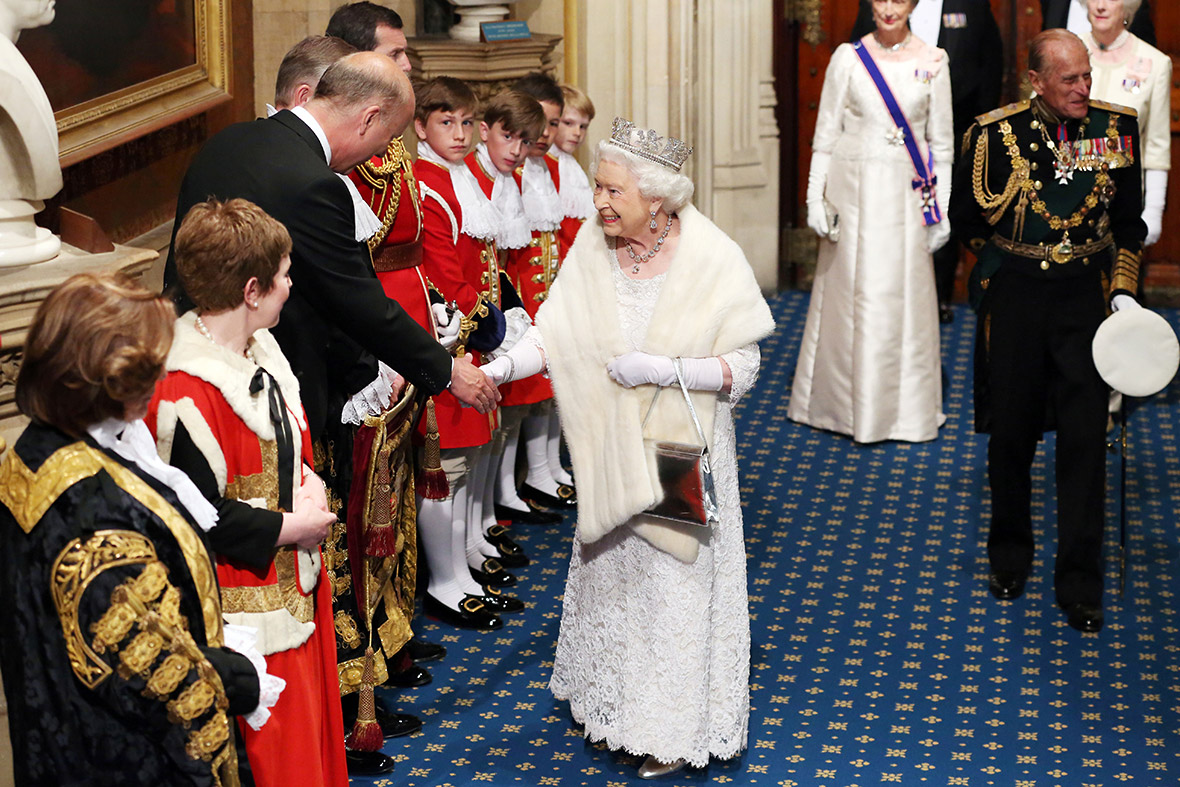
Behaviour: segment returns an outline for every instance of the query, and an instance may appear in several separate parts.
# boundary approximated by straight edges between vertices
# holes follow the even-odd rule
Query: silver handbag
[[[701,443],[692,444],[644,438],[645,450],[655,458],[659,482],[664,499],[642,513],[658,518],[696,526],[709,527],[720,522],[707,443],[683,378],[680,358],[673,358],[677,380]],[[643,422],[645,430],[662,388],[653,398]]]

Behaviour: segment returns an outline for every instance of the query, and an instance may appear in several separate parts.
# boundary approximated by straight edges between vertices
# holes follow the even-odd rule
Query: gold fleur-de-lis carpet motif
[[[662,778],[666,785],[734,784],[792,787],[864,787],[882,784],[982,787],[1100,787],[1180,784],[1180,636],[1177,513],[1180,509],[1180,455],[1176,438],[1180,383],[1135,406],[1128,417],[1126,594],[1118,594],[1120,457],[1108,456],[1105,629],[1086,635],[1069,628],[1055,603],[1052,582],[1055,530],[1051,433],[1040,446],[1033,472],[1037,558],[1024,597],[1003,603],[988,595],[986,438],[973,433],[971,381],[975,318],[962,306],[942,333],[947,422],[933,443],[861,445],[787,421],[786,409],[807,303],[806,293],[787,292],[772,299],[779,330],[764,343],[761,379],[739,408],[738,436],[748,554],[752,638],[751,709],[748,750],[739,758]],[[520,572],[515,592],[530,605],[493,634],[468,633],[419,617],[419,633],[448,647],[447,659],[429,665],[434,683],[408,692],[378,691],[392,708],[422,715],[425,727],[413,737],[387,740],[384,751],[397,761],[393,775],[352,782],[403,787],[493,784],[616,787],[639,784],[636,758],[585,741],[580,728],[548,691],[573,525],[560,526],[512,528],[534,563]]]

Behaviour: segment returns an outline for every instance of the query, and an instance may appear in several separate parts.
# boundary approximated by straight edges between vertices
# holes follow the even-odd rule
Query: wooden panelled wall
[[[793,228],[806,228],[805,195],[812,139],[825,69],[832,52],[839,43],[847,41],[856,18],[857,0],[775,0],[775,64],[782,144],[781,203],[780,215],[784,223],[793,222]],[[1146,285],[1150,304],[1180,304],[1180,1],[1158,0],[1150,4],[1160,49],[1172,57],[1174,64],[1172,94],[1172,166],[1162,239],[1147,252]],[[1042,29],[1039,0],[990,0],[1003,37],[1006,74],[1003,101],[1015,100],[1027,67],[1027,44]],[[799,279],[799,243],[792,243],[791,226],[784,227],[781,280],[785,284]],[[960,271],[960,281],[971,263],[968,257]]]

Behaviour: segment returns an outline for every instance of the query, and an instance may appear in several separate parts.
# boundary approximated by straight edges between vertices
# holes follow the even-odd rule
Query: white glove
[[[516,345],[532,325],[532,320],[524,309],[520,307],[515,307],[504,312],[505,322],[505,337],[499,346],[488,354],[489,358],[494,359],[504,355]]]
[[[1148,233],[1144,243],[1144,247],[1152,245],[1160,239],[1162,232],[1162,219],[1165,206],[1168,180],[1168,172],[1159,170],[1145,170],[1144,175],[1144,209],[1141,217],[1147,226]]]
[[[666,387],[677,385],[673,358],[640,352],[630,352],[617,357],[607,364],[608,375],[622,387],[631,388],[645,384],[653,384]],[[681,358],[681,367],[686,386],[692,390],[720,391],[724,383],[721,361],[716,357],[703,358]]]
[[[451,349],[457,341],[462,317],[457,310],[449,312],[444,303],[432,304],[431,309],[436,329],[438,340],[445,349]]]
[[[926,243],[929,252],[934,253],[944,246],[949,241],[951,234],[950,220],[944,215],[943,219],[938,223],[926,226]]]
[[[807,224],[820,238],[829,238],[831,229],[828,225],[826,209],[824,203],[824,194],[831,157],[829,153],[815,151],[812,155],[808,177],[808,182],[806,202],[807,206]]]
[[[1143,308],[1132,296],[1125,293],[1118,293],[1112,298],[1111,305],[1113,311],[1121,311],[1125,309],[1130,310]]]
[[[539,343],[539,336],[534,328],[530,328],[512,348],[488,363],[481,365],[480,368],[497,387],[501,385],[531,376],[544,371],[547,365],[545,356]]]

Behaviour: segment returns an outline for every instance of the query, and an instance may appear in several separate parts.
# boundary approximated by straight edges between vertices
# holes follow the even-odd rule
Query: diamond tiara
[[[660,164],[678,172],[693,150],[682,141],[673,137],[662,137],[654,130],[639,129],[633,122],[617,116],[613,122],[612,130],[609,142],[647,160]]]

